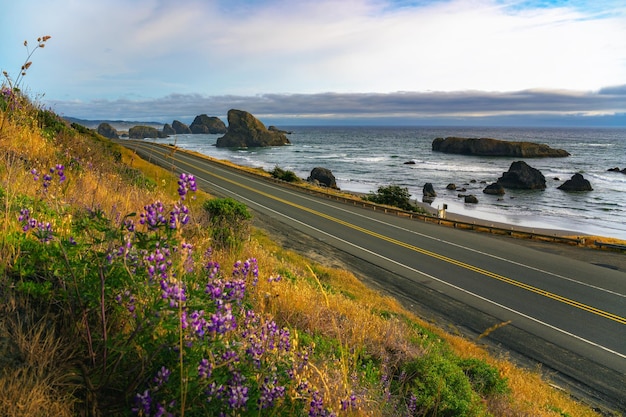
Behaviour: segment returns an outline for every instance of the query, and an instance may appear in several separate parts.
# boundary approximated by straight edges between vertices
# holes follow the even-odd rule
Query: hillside
[[[349,271],[327,267],[279,247],[262,229],[252,229],[248,208],[232,200],[213,198],[203,192],[189,175],[177,176],[158,168],[78,124],[69,125],[52,112],[38,109],[16,91],[9,90],[0,100],[0,191],[3,218],[0,242],[0,362],[0,415],[33,415],[234,415],[385,416],[408,415],[468,416],[592,416],[596,413],[545,382],[537,370],[524,370],[464,338],[447,333],[404,309],[397,301],[363,286]],[[484,329],[483,339],[498,328]]]

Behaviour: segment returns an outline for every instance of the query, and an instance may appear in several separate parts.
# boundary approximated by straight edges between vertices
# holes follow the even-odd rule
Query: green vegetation
[[[400,208],[401,209],[414,212],[418,211],[417,207],[411,203],[408,188],[395,185],[391,185],[389,186],[383,186],[379,187],[376,193],[370,193],[366,196],[362,197],[366,200],[374,202],[374,203],[387,205]]]
[[[209,227],[213,242],[213,246],[219,249],[239,249],[249,237],[250,227],[250,220],[252,216],[245,205],[231,198],[215,198],[207,201],[203,204],[203,208],[209,214]]]
[[[277,166],[275,166],[275,167],[270,173],[273,177],[286,182],[295,183],[299,182],[302,180],[293,172],[294,171],[284,170]]]
[[[213,199],[198,189],[193,175],[175,176],[140,159],[136,155],[81,127],[64,125],[53,113],[44,115],[10,82],[6,82],[0,102],[0,218],[0,416],[218,415],[339,416],[453,415],[458,416],[543,416],[564,415],[591,416],[595,414],[542,382],[538,374],[520,370],[462,338],[449,335],[408,312],[397,302],[366,287],[349,272],[317,265],[277,245],[261,231],[250,229],[248,208],[232,199]]]

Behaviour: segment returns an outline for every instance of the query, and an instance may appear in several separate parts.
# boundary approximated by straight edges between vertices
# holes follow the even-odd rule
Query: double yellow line
[[[200,171],[240,187],[293,207],[310,213],[355,230],[416,252],[466,269],[531,292],[597,315],[622,324],[626,324],[626,318],[585,304],[533,286],[504,276],[445,256],[372,231],[329,215],[275,196],[229,179],[212,172],[194,166],[193,168]],[[171,158],[183,164],[189,164],[172,156]]]

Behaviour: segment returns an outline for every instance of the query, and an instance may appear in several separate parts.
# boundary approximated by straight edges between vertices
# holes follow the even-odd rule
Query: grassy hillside
[[[36,108],[17,92],[5,88],[0,103],[0,216],[0,414],[8,416],[135,415],[163,415],[398,416],[402,415],[473,416],[594,416],[594,412],[543,381],[538,372],[518,369],[502,357],[490,356],[482,347],[423,322],[394,301],[365,287],[349,272],[321,266],[277,246],[263,231],[250,229],[247,208],[236,202],[212,198],[196,188],[193,177],[177,176],[145,163],[130,152],[77,125],[69,126],[53,113]]]

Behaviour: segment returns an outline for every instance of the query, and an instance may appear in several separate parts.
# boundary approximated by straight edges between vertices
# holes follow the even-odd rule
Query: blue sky
[[[22,86],[33,96],[62,115],[90,119],[188,121],[203,113],[224,118],[229,108],[247,110],[264,120],[290,124],[354,122],[391,123],[509,123],[526,124],[536,122],[623,125],[626,120],[626,4],[622,1],[582,1],[448,0],[415,1],[363,0],[89,0],[19,0],[4,5],[0,20],[0,68],[15,78],[27,55],[23,40],[35,45],[37,36],[52,35],[45,48],[36,52]]]

